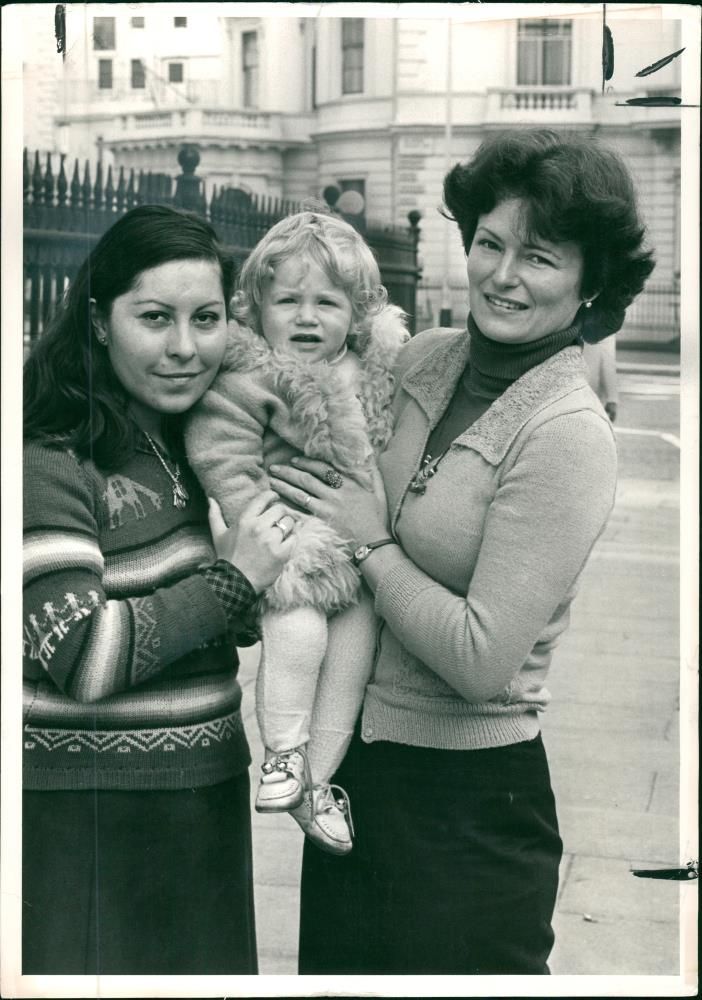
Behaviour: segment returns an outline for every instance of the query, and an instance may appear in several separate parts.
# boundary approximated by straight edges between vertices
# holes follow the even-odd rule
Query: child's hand
[[[218,558],[226,559],[247,577],[255,591],[259,593],[275,581],[294,549],[295,543],[291,536],[295,520],[273,491],[269,490],[255,497],[242,513],[238,525],[228,528],[224,520],[218,502],[209,498],[209,521],[214,547]],[[282,520],[282,526],[276,523]]]

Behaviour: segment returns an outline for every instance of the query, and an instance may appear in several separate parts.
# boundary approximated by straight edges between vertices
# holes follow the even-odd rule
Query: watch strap
[[[354,552],[352,558],[353,563],[357,566],[369,556],[371,552],[378,548],[388,544],[397,544],[396,539],[391,537],[387,537],[375,541],[363,544],[357,547]]]

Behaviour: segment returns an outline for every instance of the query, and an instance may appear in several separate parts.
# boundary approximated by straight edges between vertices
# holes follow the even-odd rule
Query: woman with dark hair
[[[237,526],[227,529],[215,504],[210,507],[184,457],[181,419],[212,383],[225,351],[233,266],[218,244],[214,230],[197,216],[163,207],[143,206],[126,213],[102,236],[71,284],[58,317],[27,360],[24,376],[24,647],[23,974],[256,973],[247,741],[242,726],[235,646],[256,642],[255,608],[258,594],[274,581],[289,556],[290,544],[274,523],[286,510],[270,491],[248,507]]]
[[[587,381],[581,342],[614,333],[653,267],[628,172],[619,157],[585,137],[529,128],[498,135],[485,141],[468,164],[455,166],[445,179],[445,206],[460,229],[467,257],[470,311],[467,330],[426,330],[401,349],[396,373],[395,432],[379,462],[388,505],[348,476],[337,490],[327,486],[328,465],[303,459],[274,470],[273,487],[285,499],[306,505],[353,542],[360,571],[374,594],[381,621],[374,667],[356,736],[335,778],[352,797],[357,834],[354,850],[345,858],[330,858],[305,845],[301,896],[300,973],[547,974],[562,846],[538,716],[551,699],[545,684],[554,646],[566,627],[580,575],[613,507],[617,454],[611,425]]]

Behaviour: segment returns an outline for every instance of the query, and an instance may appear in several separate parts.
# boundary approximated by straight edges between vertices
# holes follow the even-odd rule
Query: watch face
[[[359,561],[365,558],[370,554],[371,550],[368,545],[361,545],[354,553],[355,559]]]

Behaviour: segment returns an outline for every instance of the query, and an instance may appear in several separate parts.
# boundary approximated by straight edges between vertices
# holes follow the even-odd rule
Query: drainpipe
[[[394,18],[392,24],[393,35],[392,66],[391,120],[390,131],[391,153],[391,211],[390,216],[392,223],[396,225],[398,221],[397,214],[397,149],[398,143],[397,126],[398,104],[398,68],[397,64],[398,58],[398,38],[399,24],[398,19]]]
[[[444,140],[445,138],[445,157],[444,176],[448,173],[452,165],[451,160],[452,128],[452,42],[451,21],[450,17],[446,20],[447,28],[447,59],[446,82],[446,115]],[[449,282],[450,266],[450,224],[447,219],[444,223],[443,267],[443,276],[439,325],[448,327],[452,326],[452,311],[451,294]]]

